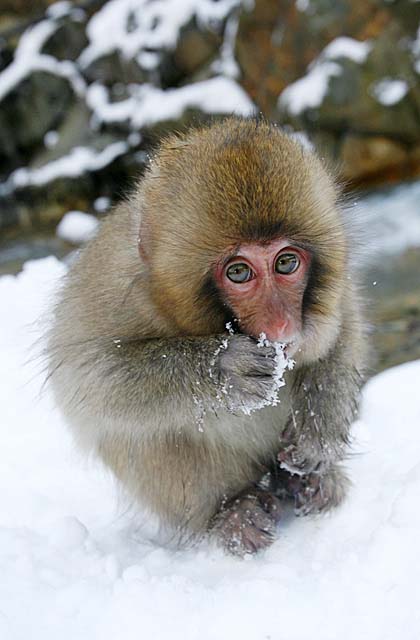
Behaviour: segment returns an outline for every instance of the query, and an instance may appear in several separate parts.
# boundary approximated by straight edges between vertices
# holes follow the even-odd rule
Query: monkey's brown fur
[[[316,156],[290,137],[266,123],[230,118],[218,124],[165,140],[135,192],[104,221],[96,238],[83,250],[65,278],[49,339],[50,373],[56,399],[82,447],[100,456],[131,493],[175,530],[183,534],[200,534],[213,525],[229,550],[241,553],[268,543],[274,530],[258,524],[248,501],[269,513],[251,487],[269,470],[272,492],[285,492],[307,502],[305,513],[340,503],[348,482],[337,463],[345,457],[350,425],[356,412],[364,349],[357,296],[348,265],[350,249],[348,222],[340,208],[335,184]],[[274,358],[268,347],[258,351],[251,337],[227,334],[224,323],[231,318],[212,280],[212,267],[228,247],[246,241],[267,241],[280,235],[311,251],[312,263],[303,303],[303,340],[294,371],[287,374],[280,405],[259,410],[249,416],[233,410],[229,399],[219,392],[221,382],[236,380],[232,394],[238,393],[244,403],[254,393],[263,397],[274,369]],[[279,451],[282,465],[302,475],[302,488],[292,489],[276,471]],[[321,480],[321,489],[308,490],[306,479],[315,472]],[[258,538],[241,539],[248,525],[259,530]],[[248,508],[238,514],[242,498],[243,494]],[[230,531],[239,518],[242,530]]]

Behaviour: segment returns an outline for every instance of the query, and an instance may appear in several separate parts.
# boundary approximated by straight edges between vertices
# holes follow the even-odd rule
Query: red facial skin
[[[310,253],[302,248],[294,246],[289,240],[281,238],[268,243],[247,243],[235,248],[234,253],[218,264],[215,271],[216,284],[235,315],[243,332],[256,338],[263,332],[270,341],[292,343],[296,341],[302,329],[302,301],[307,281],[310,262]],[[276,259],[283,253],[294,253],[299,259],[300,263],[295,272],[288,274],[276,273],[275,267]],[[234,263],[245,263],[252,271],[251,279],[242,283],[232,282],[226,275],[227,269]]]

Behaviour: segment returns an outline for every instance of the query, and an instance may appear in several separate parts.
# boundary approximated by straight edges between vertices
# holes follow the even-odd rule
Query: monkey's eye
[[[292,253],[284,253],[279,255],[275,263],[275,271],[280,274],[288,275],[296,271],[300,264],[300,261],[297,255]]]
[[[246,282],[250,280],[252,276],[252,270],[247,264],[243,263],[236,263],[229,266],[226,271],[226,275],[228,279],[235,283],[242,283]]]

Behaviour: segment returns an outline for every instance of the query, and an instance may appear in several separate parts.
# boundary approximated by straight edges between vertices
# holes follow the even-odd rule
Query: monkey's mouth
[[[256,336],[247,331],[242,327],[239,319],[233,316],[231,316],[229,320],[225,323],[225,327],[228,331],[230,333],[246,335],[253,337],[257,340],[263,339],[267,340],[265,334],[260,334]],[[288,359],[292,357],[295,354],[299,347],[297,338],[293,336],[292,338],[286,341],[271,342],[271,344],[276,344],[280,347],[283,352],[285,358]]]

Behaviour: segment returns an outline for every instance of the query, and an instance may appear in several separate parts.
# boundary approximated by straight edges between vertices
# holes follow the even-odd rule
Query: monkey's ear
[[[144,220],[142,220],[140,226],[137,242],[140,256],[144,263],[148,265],[150,263],[151,251],[151,232],[150,225]]]

